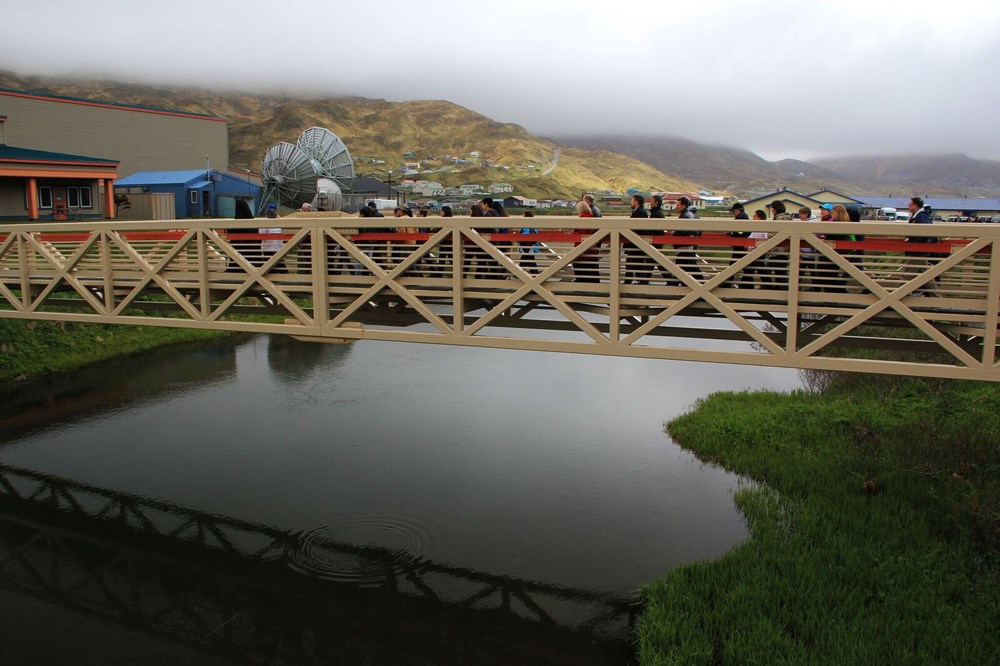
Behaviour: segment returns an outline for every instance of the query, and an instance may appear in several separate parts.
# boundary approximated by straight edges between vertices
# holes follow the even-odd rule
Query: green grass
[[[1000,385],[852,376],[831,382],[822,393],[719,393],[699,403],[694,411],[667,424],[674,439],[701,457],[756,480],[756,486],[739,491],[736,499],[750,526],[752,538],[719,560],[682,567],[643,589],[646,608],[638,627],[640,659],[643,664],[1000,664],[1000,580],[997,555],[1000,550]]]
[[[168,344],[218,337],[232,333],[189,329],[118,325],[82,324],[75,323],[0,319],[0,381],[9,381],[22,377],[69,370],[116,356],[136,353]]]

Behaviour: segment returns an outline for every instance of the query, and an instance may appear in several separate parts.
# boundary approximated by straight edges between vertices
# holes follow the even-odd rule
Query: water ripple
[[[429,542],[429,535],[425,526],[406,521],[398,517],[368,516],[347,519],[337,524],[322,526],[300,534],[296,542],[287,548],[285,555],[288,566],[301,574],[330,581],[349,583],[361,586],[375,586],[419,567]]]

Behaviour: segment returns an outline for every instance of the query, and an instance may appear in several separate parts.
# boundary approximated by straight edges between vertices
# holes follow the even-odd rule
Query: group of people
[[[812,245],[803,242],[799,250],[799,259],[802,290],[835,293],[847,293],[847,274],[831,259]],[[769,251],[727,282],[727,287],[777,289],[787,284],[790,257],[788,248],[778,246]],[[820,206],[818,219],[810,207],[800,207],[795,218],[787,210],[784,202],[777,200],[767,205],[773,220],[785,220],[835,222],[861,222],[860,210],[837,204],[824,203]],[[907,251],[903,262],[897,272],[899,280],[906,281],[930,266],[930,258],[939,254],[931,252]],[[911,197],[908,206],[910,216],[908,222],[915,224],[931,224],[933,220],[920,197]],[[822,233],[816,235],[819,239],[858,242],[866,240],[864,235],[852,233]],[[856,248],[843,248],[836,251],[854,265],[863,266],[864,250]],[[751,229],[729,232],[730,237],[745,238],[757,241],[768,239],[767,233]],[[742,203],[735,203],[731,210],[736,220],[750,220]],[[933,278],[927,281],[925,289],[919,292],[934,296],[939,294],[937,281]],[[936,243],[939,239],[932,237],[905,237],[905,243]],[[740,245],[733,248],[730,265],[751,248]],[[759,221],[768,220],[768,214],[762,209],[756,209],[752,219]]]
[[[787,286],[790,261],[789,248],[778,245],[728,279],[725,286],[737,288],[777,289]],[[800,283],[804,291],[847,292],[847,275],[837,264],[811,244],[802,242],[799,249]],[[774,200],[764,209],[755,209],[751,219],[742,203],[733,204],[731,211],[735,220],[786,220],[834,222],[860,222],[860,211],[837,204],[820,205],[818,219],[809,207],[798,208],[794,218],[781,200]],[[680,279],[633,242],[623,238],[625,284],[648,282],[658,272],[668,286],[680,285]],[[537,259],[542,244],[536,241],[497,241],[493,244],[511,258],[517,260],[526,271],[536,274],[540,271]],[[596,243],[582,252],[572,265],[577,282],[600,282],[599,263],[605,243]],[[675,249],[674,263],[696,280],[703,280],[702,261],[690,240],[674,240],[663,246]],[[642,194],[634,194],[630,199],[631,219],[657,219],[666,217],[662,195],[653,195],[648,202]],[[365,229],[370,232],[412,234],[435,231],[428,226],[417,226],[412,208],[398,206],[393,211],[393,218],[409,218],[398,226]],[[746,229],[727,232],[730,237],[755,241],[732,245],[731,265],[769,235],[748,225]],[[468,214],[473,217],[510,218],[502,202],[486,196],[471,206]],[[899,272],[904,279],[927,268],[934,254],[923,251],[908,252]],[[584,193],[576,205],[578,218],[601,218],[603,214],[591,193]],[[930,224],[933,220],[919,197],[913,197],[909,203],[910,224]],[[697,210],[687,196],[676,199],[675,211],[679,219],[698,219]],[[494,257],[479,257],[477,274],[488,275],[506,273]],[[392,241],[384,253],[394,263],[401,261],[414,245]],[[261,265],[281,247],[282,240],[263,240],[256,265]],[[520,227],[507,224],[493,229],[494,233],[537,234],[539,230],[527,224]],[[863,241],[864,235],[845,233],[841,234],[817,234],[818,238],[838,241]],[[385,218],[373,200],[358,210],[359,217]],[[861,265],[864,253],[861,249],[837,249],[853,263]],[[441,243],[429,257],[440,258],[451,254],[451,240]],[[673,239],[701,236],[698,230],[676,230],[668,233]],[[237,218],[253,218],[245,201],[237,204]],[[571,230],[578,236],[577,247],[593,229],[579,228]],[[635,232],[645,239],[668,232],[651,229]],[[906,237],[906,242],[934,243],[938,239],[927,237]],[[924,293],[937,294],[937,282],[932,279],[927,282]],[[277,207],[270,203],[265,211],[268,218],[277,218]],[[264,227],[257,231],[262,234],[281,233],[280,227]],[[440,210],[440,217],[453,217],[453,208],[444,205]],[[421,209],[417,218],[428,218],[427,209]],[[312,212],[312,205],[303,204],[301,211]],[[534,214],[527,210],[525,218]]]

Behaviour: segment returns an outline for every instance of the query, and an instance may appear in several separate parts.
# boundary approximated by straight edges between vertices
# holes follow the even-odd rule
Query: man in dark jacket
[[[652,274],[658,264],[634,244],[628,241],[623,241],[625,257],[625,284],[639,284],[652,279]],[[665,217],[662,208],[662,198],[658,195],[653,195],[651,207],[648,212],[645,206],[645,197],[640,194],[634,194],[630,202],[632,210],[629,218],[636,218]],[[653,232],[646,230],[637,232],[648,242]]]
[[[652,203],[649,210],[649,218],[665,218],[665,214],[662,207],[663,200],[661,195],[652,195]]]
[[[674,248],[679,249],[677,256],[676,263],[681,266],[697,280],[702,281],[702,274],[698,266],[698,260],[694,245],[679,245],[675,244]],[[686,196],[682,196],[677,200],[676,209],[680,219],[698,219],[697,209],[693,207],[690,199]],[[673,236],[695,237],[701,235],[701,231],[680,230],[673,232]]]
[[[909,252],[905,253],[906,258],[899,270],[900,276],[903,280],[907,281],[935,264],[928,258],[936,255],[934,253],[922,252]],[[923,200],[919,197],[912,197],[908,205],[910,215],[908,223],[913,224],[932,224],[933,220],[925,209]],[[914,295],[925,293],[929,296],[939,296],[939,287],[936,279],[932,279],[924,283],[924,291],[913,291]],[[938,237],[918,237],[906,237],[904,242],[915,243],[938,243]]]
[[[738,202],[733,204],[731,210],[736,220],[749,220],[749,216],[746,214],[744,205]],[[729,264],[732,265],[746,253],[747,249],[743,246],[732,246],[732,250]],[[724,286],[731,287],[743,287],[745,275],[741,272],[726,282]],[[741,230],[728,232],[727,235],[734,238],[747,238],[751,233],[748,227],[746,230]],[[752,287],[752,282],[749,283]]]

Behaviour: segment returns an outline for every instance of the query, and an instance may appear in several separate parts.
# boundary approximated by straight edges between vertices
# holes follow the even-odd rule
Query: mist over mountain
[[[879,183],[884,186],[922,184],[932,189],[957,190],[970,194],[982,194],[1000,191],[1000,162],[974,159],[962,154],[944,155],[916,155],[881,157],[854,157],[818,160],[817,165],[841,173],[848,173],[860,180]]]
[[[396,102],[358,97],[322,98],[276,94],[253,94],[186,87],[137,84],[107,80],[26,76],[0,69],[0,87],[223,116],[229,120],[231,164],[250,164],[256,170],[267,147],[278,141],[294,141],[303,130],[312,126],[326,127],[344,139],[358,163],[358,173],[380,177],[410,161],[438,158],[425,177],[452,188],[467,182],[510,182],[517,193],[540,198],[574,198],[586,190],[643,190],[696,191],[703,188],[749,198],[783,187],[806,193],[828,188],[854,195],[1000,196],[1000,162],[973,159],[964,155],[851,157],[808,161],[791,159],[769,161],[746,149],[705,144],[677,137],[645,137],[614,135],[578,135],[541,139],[517,124],[501,123],[446,100]],[[477,151],[483,159],[456,169],[441,162],[444,155],[467,155]]]
[[[996,196],[1000,191],[1000,162],[973,159],[963,155],[914,155],[890,157],[849,157],[808,162],[794,159],[769,161],[746,149],[709,145],[674,137],[601,136],[565,136],[556,138],[563,143],[591,150],[609,150],[632,156],[657,168],[703,184],[712,189],[728,191],[743,197],[751,197],[783,187],[805,193],[829,188],[849,194],[901,196],[908,193],[918,193],[936,196]]]

